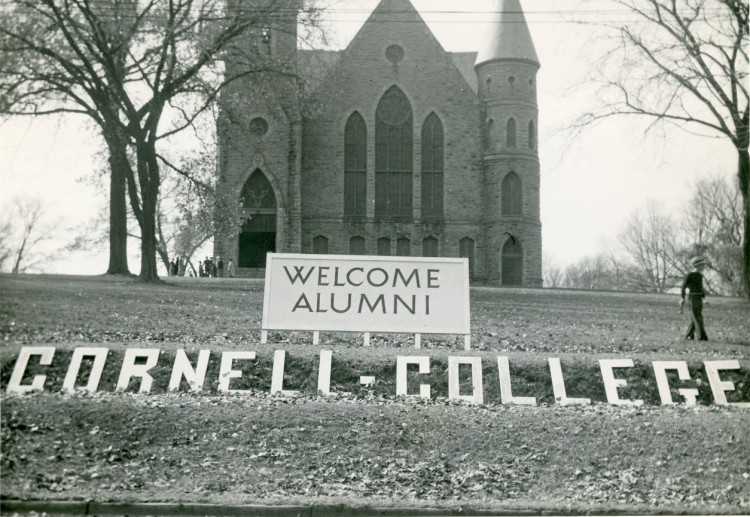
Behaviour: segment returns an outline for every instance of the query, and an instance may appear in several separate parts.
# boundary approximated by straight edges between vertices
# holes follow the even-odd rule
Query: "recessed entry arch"
[[[276,251],[277,233],[277,223],[279,207],[277,194],[272,183],[266,175],[260,168],[256,168],[249,176],[243,186],[240,195],[243,208],[243,224],[238,237],[238,268],[265,268],[267,254]]]
[[[523,283],[523,247],[521,241],[510,235],[502,247],[501,256],[502,285],[507,286],[521,286]]]

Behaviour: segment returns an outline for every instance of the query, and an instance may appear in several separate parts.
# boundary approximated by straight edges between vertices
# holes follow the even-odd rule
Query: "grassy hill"
[[[2,498],[168,501],[434,507],[591,512],[748,513],[750,499],[750,410],[715,406],[703,361],[738,360],[742,369],[721,373],[736,389],[725,394],[730,402],[750,402],[750,305],[744,300],[713,298],[705,311],[709,343],[681,340],[687,316],[678,314],[677,296],[544,290],[472,288],[472,351],[466,353],[459,337],[424,336],[421,350],[414,349],[411,335],[374,335],[369,348],[354,334],[322,334],[320,346],[313,346],[310,332],[271,332],[268,345],[259,345],[263,281],[234,279],[167,279],[163,285],[142,285],[123,278],[4,275],[0,277],[0,380],[2,384]],[[74,347],[107,346],[110,351],[97,394],[64,395],[59,392]],[[447,400],[447,357],[465,355],[482,357],[485,404],[479,407]],[[55,358],[49,367],[30,361],[24,383],[37,374],[47,375],[44,393],[17,397],[4,392],[21,346],[56,346]],[[161,349],[151,394],[139,396],[135,380],[123,394],[114,391],[126,348]],[[674,399],[681,402],[677,388],[698,388],[698,407],[661,406],[651,363],[658,360],[687,361],[692,377],[688,382],[669,375]],[[178,394],[167,391],[176,350],[185,350],[194,363],[201,348],[211,351],[204,391],[192,394],[184,382]],[[598,361],[605,358],[633,358],[634,367],[616,370],[628,383],[619,396],[646,402],[641,408],[608,405]],[[429,355],[431,374],[408,373],[409,393],[418,393],[420,383],[431,384],[431,400],[395,397],[396,357],[400,355]],[[256,351],[257,359],[240,367],[244,375],[231,386],[252,391],[235,397],[218,392],[220,356],[224,351]],[[547,359],[560,357],[569,397],[590,397],[591,405],[564,407],[555,404]],[[536,407],[500,404],[497,356],[509,357],[514,396],[534,396]],[[269,395],[274,349],[286,349],[285,388],[301,392],[294,398]],[[338,397],[317,395],[318,352],[324,347],[334,350],[331,384]],[[361,375],[376,376],[374,386],[358,384]],[[469,377],[461,370],[462,389],[469,390]]]

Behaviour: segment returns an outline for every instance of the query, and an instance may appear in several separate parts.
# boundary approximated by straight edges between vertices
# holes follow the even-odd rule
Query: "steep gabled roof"
[[[518,59],[540,64],[538,59],[527,23],[519,0],[498,0],[492,25],[483,44],[480,48],[474,66],[491,61],[501,59]]]

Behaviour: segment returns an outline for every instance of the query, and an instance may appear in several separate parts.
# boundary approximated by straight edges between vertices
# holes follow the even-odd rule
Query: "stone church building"
[[[242,199],[245,221],[239,233],[215,238],[215,254],[233,260],[240,275],[258,274],[268,252],[446,257],[468,257],[472,279],[492,285],[541,286],[540,166],[538,157],[536,75],[540,66],[519,0],[498,0],[493,28],[478,52],[451,53],[444,50],[409,0],[381,0],[347,48],[340,51],[301,50],[297,44],[297,21],[293,8],[284,27],[263,29],[248,37],[250,53],[289,63],[289,74],[255,73],[233,83],[222,95],[219,131],[219,188]],[[230,56],[226,67],[230,74],[235,64]]]

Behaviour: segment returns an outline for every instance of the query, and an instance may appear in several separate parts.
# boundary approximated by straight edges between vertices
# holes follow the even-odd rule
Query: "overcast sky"
[[[596,126],[571,141],[565,125],[596,102],[582,88],[597,45],[595,27],[575,22],[627,20],[627,14],[614,10],[607,0],[521,0],[542,67],[537,78],[540,127],[542,248],[546,258],[562,267],[613,245],[617,233],[631,213],[651,199],[678,215],[689,197],[691,187],[698,179],[716,175],[733,176],[736,172],[736,156],[729,141],[692,136],[674,128],[645,133],[648,121],[629,118],[613,119]],[[45,204],[49,217],[60,223],[56,247],[70,239],[76,226],[85,225],[108,200],[80,180],[92,174],[97,143],[95,131],[78,117],[31,119],[13,119],[0,125],[0,203],[4,208],[17,196],[38,197]],[[490,12],[495,9],[495,0],[412,0],[446,51],[478,51]],[[376,5],[378,0],[325,0],[333,9],[323,16],[331,30],[331,47],[344,48]],[[101,274],[107,269],[107,247],[100,253],[76,254],[45,267],[46,272]],[[134,255],[130,270],[138,272],[139,262]]]

